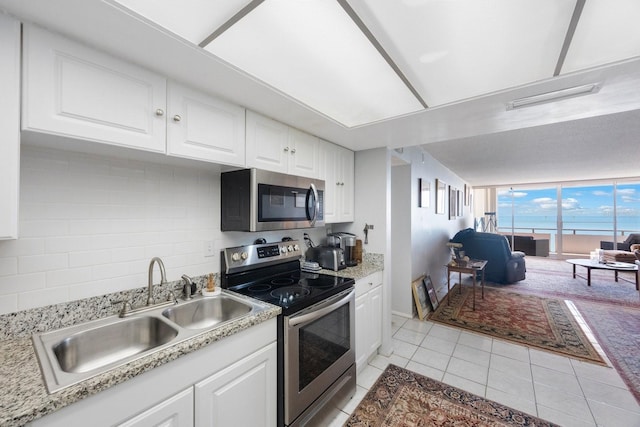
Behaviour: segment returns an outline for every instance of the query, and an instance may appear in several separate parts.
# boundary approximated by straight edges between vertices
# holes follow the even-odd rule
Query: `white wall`
[[[435,179],[441,180],[463,191],[465,182],[428,154],[423,152],[419,147],[404,148],[402,154],[395,154],[411,165],[411,196],[410,205],[405,208],[411,212],[411,239],[406,250],[411,259],[410,278],[403,282],[399,281],[393,282],[393,303],[394,313],[401,315],[411,315],[415,310],[410,290],[411,281],[424,274],[430,275],[436,289],[446,286],[446,265],[450,258],[450,253],[446,243],[459,230],[473,226],[473,212],[469,206],[464,206],[464,216],[450,220],[448,214],[448,204],[445,210],[445,214],[435,214]],[[418,197],[419,191],[418,178],[429,181],[431,187],[429,204],[428,208],[418,207]],[[392,191],[402,191],[397,185],[404,186],[402,180],[392,182]]]
[[[392,312],[407,317],[412,317],[412,290],[410,286],[395,286],[396,283],[412,283],[412,258],[411,254],[412,230],[412,171],[411,163],[404,163],[400,165],[391,166],[391,181],[392,185],[391,198],[391,247],[393,262],[391,281],[392,300],[391,305]]]
[[[287,235],[301,240],[305,231],[318,241],[325,233],[324,228],[261,233],[220,232],[219,170],[217,165],[193,164],[199,167],[177,166],[128,159],[33,147],[23,145],[21,159],[19,240],[0,241],[0,314],[146,286],[149,261],[154,256],[161,257],[166,267],[168,280],[178,280],[184,273],[195,276],[219,271],[220,258],[219,251],[226,247],[251,243],[259,236],[273,242]],[[214,256],[205,256],[206,242],[214,242]],[[156,267],[154,282],[159,283],[159,274]]]

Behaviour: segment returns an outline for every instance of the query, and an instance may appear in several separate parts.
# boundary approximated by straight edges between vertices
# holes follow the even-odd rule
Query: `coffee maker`
[[[331,233],[327,235],[327,245],[333,247],[342,248],[344,253],[345,264],[348,266],[357,266],[356,253],[356,237],[354,234],[343,232],[337,232],[335,233]]]

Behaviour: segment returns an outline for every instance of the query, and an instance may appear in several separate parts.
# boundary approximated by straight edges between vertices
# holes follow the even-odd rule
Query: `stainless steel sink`
[[[90,371],[139,354],[164,344],[174,339],[178,334],[178,330],[156,317],[145,316],[125,319],[115,323],[75,333],[53,345],[52,349],[61,369],[65,372],[81,373]]]
[[[52,393],[100,374],[212,330],[223,323],[268,309],[270,305],[230,294],[223,294],[213,297],[199,297],[173,305],[169,308],[161,307],[151,307],[143,312],[124,318],[113,316],[52,331],[33,334],[33,342],[47,388]]]
[[[214,297],[199,299],[188,302],[165,309],[161,314],[169,320],[184,328],[191,329],[201,329],[214,327],[220,323],[234,319],[249,313],[252,309],[251,305],[223,295],[219,295]]]

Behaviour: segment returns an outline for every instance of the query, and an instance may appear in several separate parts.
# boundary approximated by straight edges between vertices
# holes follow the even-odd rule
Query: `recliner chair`
[[[487,260],[488,262],[485,268],[485,279],[492,282],[506,284],[524,280],[526,270],[524,254],[521,252],[512,252],[508,240],[504,235],[481,232],[477,232],[471,228],[467,228],[458,232],[450,241],[456,243],[461,243],[465,255],[473,259]]]
[[[640,244],[640,234],[633,233],[628,235],[628,236],[624,242],[618,242],[615,249],[625,251],[631,251],[630,246],[634,244]],[[600,248],[604,250],[614,250],[614,243],[610,241],[600,241]]]

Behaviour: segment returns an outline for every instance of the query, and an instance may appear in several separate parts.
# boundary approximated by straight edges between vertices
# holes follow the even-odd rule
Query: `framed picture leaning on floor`
[[[430,276],[431,275],[428,275],[423,278],[423,285],[425,288],[433,309],[435,311],[437,308],[439,304],[438,298]]]

